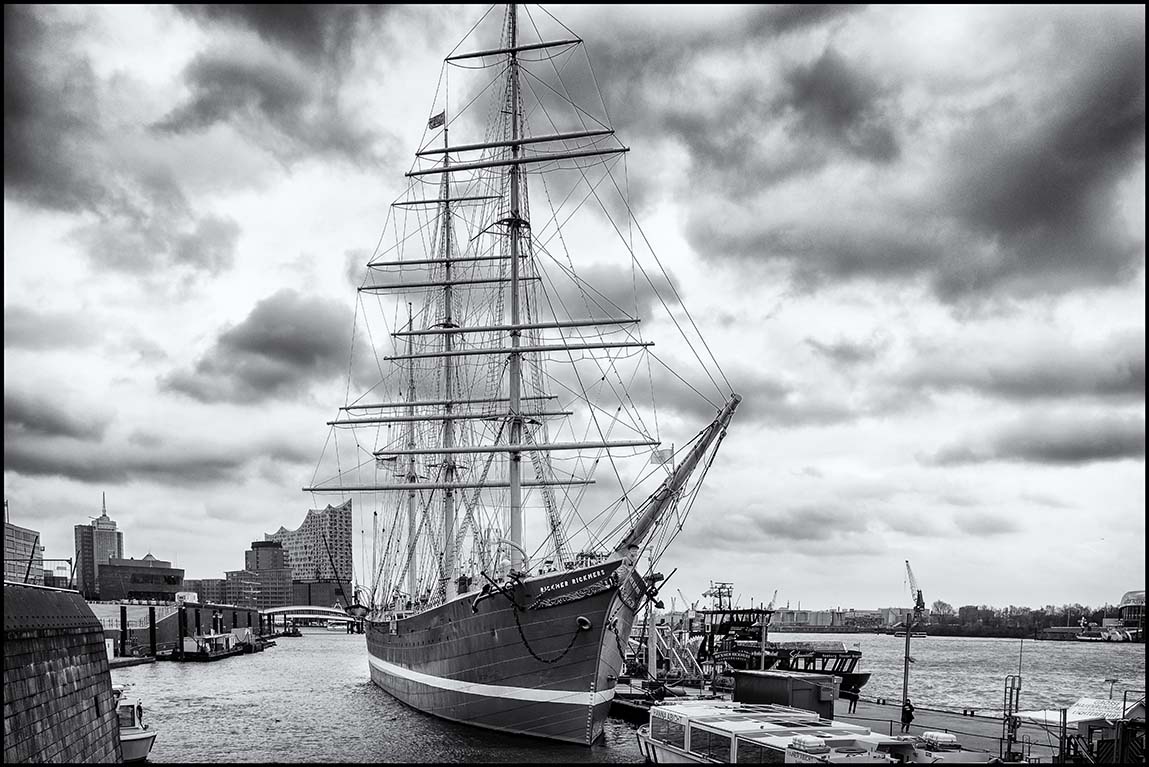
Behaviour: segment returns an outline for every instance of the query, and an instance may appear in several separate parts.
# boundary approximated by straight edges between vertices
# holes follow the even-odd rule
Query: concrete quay
[[[949,732],[957,736],[959,742],[967,748],[986,751],[997,755],[1003,751],[1003,718],[976,713],[971,715],[953,711],[926,708],[916,706],[909,733],[916,735],[929,731]],[[833,719],[868,727],[877,734],[897,735],[901,733],[900,705],[863,699],[858,702],[855,713],[848,713],[848,701],[839,699],[835,702]],[[1018,729],[1014,749],[1023,753],[1029,759],[1051,762],[1058,753],[1057,734],[1030,723],[1022,723]]]

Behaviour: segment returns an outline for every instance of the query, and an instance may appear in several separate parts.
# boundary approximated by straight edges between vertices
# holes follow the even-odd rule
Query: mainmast
[[[509,67],[508,72],[511,102],[511,163],[509,172],[510,194],[510,209],[508,219],[511,261],[510,268],[510,321],[509,396],[510,438],[509,487],[510,540],[513,550],[510,554],[513,570],[522,571],[526,568],[523,546],[521,483],[521,452],[515,449],[522,441],[521,388],[521,353],[517,350],[520,345],[519,266],[520,206],[519,192],[520,170],[519,156],[520,152],[519,136],[520,118],[519,80],[517,50],[517,4],[509,4]]]
[[[451,486],[456,480],[456,460],[453,453],[447,452],[444,456],[444,521],[444,546],[440,584],[440,598],[448,599],[450,583],[455,571],[455,526],[454,491]],[[452,241],[449,173],[443,173],[441,194],[442,204],[441,253],[445,265],[444,296],[444,315],[440,327],[450,329],[457,327],[453,320],[452,269]],[[443,347],[444,358],[443,373],[444,393],[443,446],[449,451],[454,445],[453,395],[454,391],[454,357],[451,353],[454,345],[454,333],[443,333]],[[443,138],[445,151],[448,146],[448,128],[444,114]],[[450,155],[444,151],[444,167],[449,167]]]

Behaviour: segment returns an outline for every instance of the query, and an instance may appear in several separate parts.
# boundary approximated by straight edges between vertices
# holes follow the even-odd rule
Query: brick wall
[[[4,620],[5,628],[3,688],[4,762],[119,763],[122,757],[102,625],[77,592],[4,584]]]

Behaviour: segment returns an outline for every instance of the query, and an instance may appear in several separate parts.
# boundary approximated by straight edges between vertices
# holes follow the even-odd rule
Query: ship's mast
[[[413,606],[417,602],[416,533],[416,484],[418,479],[416,469],[416,457],[412,452],[408,462],[407,480],[410,485],[407,502],[408,542],[408,594]],[[415,423],[414,416],[416,396],[414,368],[415,361],[411,360],[409,367],[408,404],[407,414],[411,419],[408,425],[408,449],[413,451],[415,447]],[[412,307],[409,302],[408,307],[409,318],[408,327],[413,327]],[[412,353],[413,337],[408,339],[408,354]]]
[[[447,486],[444,497],[444,543],[443,560],[440,584],[440,598],[448,598],[450,582],[455,572],[455,507],[454,490],[450,487],[456,478],[455,456],[449,452],[444,455],[444,482]],[[452,270],[452,241],[449,173],[444,173],[441,192],[442,204],[441,255],[445,263],[444,314],[441,327],[449,329],[456,327],[453,319]],[[454,392],[454,360],[452,353],[454,337],[453,333],[444,333],[443,339],[444,364],[443,368],[444,396],[443,446],[448,449],[454,446],[453,396]],[[448,127],[444,120],[443,134],[444,148],[448,147]],[[444,167],[449,167],[450,155],[444,152]]]
[[[521,502],[521,452],[513,449],[522,443],[521,388],[521,353],[517,350],[520,345],[519,276],[520,201],[519,196],[520,167],[518,161],[520,153],[519,136],[520,111],[518,62],[516,49],[517,43],[517,4],[509,4],[509,66],[508,73],[510,89],[511,149],[512,162],[509,173],[510,193],[510,209],[508,219],[511,261],[510,268],[510,323],[513,328],[510,332],[509,389],[510,444],[512,451],[509,456],[509,519],[512,568],[522,572],[525,568],[523,548],[523,526]]]

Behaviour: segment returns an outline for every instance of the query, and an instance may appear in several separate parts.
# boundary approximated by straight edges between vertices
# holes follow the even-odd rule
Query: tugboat
[[[153,747],[157,732],[142,722],[143,714],[142,700],[138,699],[134,703],[124,697],[124,685],[113,685],[113,693],[117,714],[123,759],[124,763],[144,761]]]

